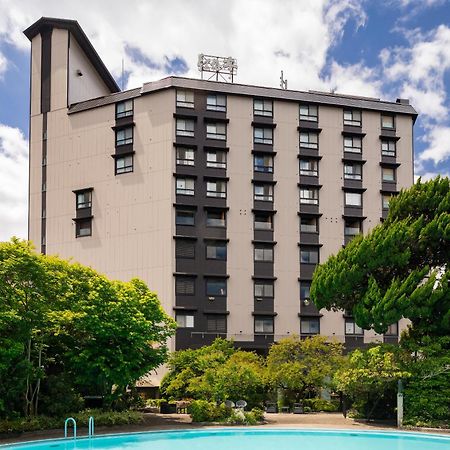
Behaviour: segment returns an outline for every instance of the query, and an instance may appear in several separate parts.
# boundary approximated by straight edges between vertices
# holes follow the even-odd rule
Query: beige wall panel
[[[370,343],[383,342],[383,335],[379,334],[378,335],[375,331],[371,329],[372,330],[364,330],[364,343]]]
[[[397,170],[397,186],[398,190],[409,187],[414,183],[413,160],[414,155],[413,151],[414,147],[413,140],[413,122],[411,116],[401,115],[396,115],[396,134],[401,137],[396,143],[397,158],[401,164]]]
[[[289,102],[274,102],[274,120],[277,124],[274,137],[275,149],[277,153],[274,160],[274,178],[277,182],[275,189],[275,208],[277,212],[274,218],[274,239],[277,243],[274,250],[274,271],[277,278],[275,285],[275,300],[274,309],[278,314],[275,320],[275,334],[281,336],[294,333],[299,334],[300,330],[300,323],[298,315],[300,310],[299,275],[299,217],[297,213],[299,209],[299,191],[298,187],[299,175],[298,148],[299,137],[298,130],[299,107],[297,103]]]
[[[67,70],[68,48],[68,31],[66,30],[54,28],[52,32],[51,67],[51,110],[54,110],[67,107]]]
[[[345,342],[345,320],[342,312],[328,311],[324,309],[320,311],[323,316],[320,320],[320,334],[322,335],[331,337],[335,339],[339,342]]]
[[[227,189],[227,204],[231,206],[227,216],[227,236],[230,240],[228,245],[227,262],[227,271],[230,276],[227,289],[227,302],[230,313],[228,317],[228,334],[238,340],[252,340],[252,335],[254,330],[252,313],[254,300],[253,295],[253,247],[252,243],[253,235],[253,189],[251,181],[253,171],[252,166],[252,145],[253,140],[251,123],[253,118],[253,101],[248,98],[233,96],[227,96],[227,115],[231,118],[227,133],[227,144],[230,148],[227,163],[227,175],[230,179]],[[232,335],[240,335],[242,330],[243,337]]]
[[[40,113],[41,89],[41,35],[39,34],[32,39],[31,48],[31,67],[30,69],[31,73],[30,100],[30,111],[31,117]]]

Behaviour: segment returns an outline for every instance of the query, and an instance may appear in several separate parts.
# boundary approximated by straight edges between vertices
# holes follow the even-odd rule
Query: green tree
[[[317,394],[321,389],[329,386],[329,380],[342,363],[343,345],[337,342],[328,342],[324,336],[316,336],[302,340],[299,336],[293,336],[281,340],[271,346],[267,359],[267,366],[269,382],[273,389],[282,389],[289,402],[297,402],[306,397]]]
[[[449,179],[438,177],[425,183],[420,181],[391,200],[388,219],[366,235],[358,237],[316,269],[311,286],[311,297],[318,308],[337,309],[352,311],[357,323],[365,329],[373,328],[377,333],[385,333],[389,325],[404,317],[412,321],[412,332],[419,336],[424,335],[445,336],[450,334],[450,292],[449,288],[450,270],[448,263],[450,258],[450,198]]]

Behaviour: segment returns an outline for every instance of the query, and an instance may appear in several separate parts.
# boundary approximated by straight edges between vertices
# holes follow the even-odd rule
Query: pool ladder
[[[64,438],[67,438],[68,433],[68,429],[69,423],[73,423],[73,438],[76,439],[77,437],[77,425],[76,420],[72,417],[70,417],[65,420],[64,429]],[[94,417],[90,416],[88,420],[88,437],[90,438],[94,436],[95,430],[95,426]]]

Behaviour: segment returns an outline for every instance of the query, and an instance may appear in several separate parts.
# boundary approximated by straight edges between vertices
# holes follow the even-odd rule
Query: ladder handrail
[[[74,423],[73,424],[74,435],[74,439],[76,439],[77,435],[77,427],[76,420],[72,417],[68,417],[70,418],[66,418],[64,426],[64,438],[67,438],[68,424],[70,422]]]
[[[88,422],[88,435],[89,437],[93,437],[94,436],[95,426],[94,417],[92,416],[90,416]]]

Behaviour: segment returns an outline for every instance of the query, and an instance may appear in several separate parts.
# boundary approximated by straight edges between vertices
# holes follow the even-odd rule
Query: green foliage
[[[9,242],[0,243],[0,376],[0,416],[35,415],[38,411],[48,414],[59,414],[64,410],[78,410],[79,395],[101,395],[105,400],[105,407],[123,408],[126,387],[133,384],[137,379],[166,360],[168,350],[165,341],[174,333],[175,323],[163,311],[155,294],[140,280],[134,279],[129,282],[111,281],[90,268],[55,257],[37,254],[29,242],[13,239]],[[67,400],[62,399],[61,379],[66,383]],[[56,404],[50,399],[56,395]]]
[[[191,416],[193,422],[215,422],[224,421],[231,416],[232,412],[231,408],[227,407],[222,403],[218,405],[214,402],[210,402],[205,400],[196,400],[191,403],[189,408],[189,412]]]
[[[448,264],[450,257],[450,179],[438,177],[426,183],[417,182],[413,187],[402,192],[390,201],[390,210],[387,220],[365,236],[354,239],[347,246],[316,269],[311,288],[311,297],[318,308],[339,309],[352,311],[358,325],[368,329],[372,328],[379,333],[384,333],[389,325],[404,317],[411,320],[413,333],[418,336],[426,335],[445,336],[450,334],[450,293],[449,289],[450,271]]]
[[[301,401],[304,407],[308,407],[311,411],[318,412],[337,412],[339,409],[339,401],[335,400],[327,400],[319,398],[313,398],[309,399],[305,399]]]
[[[343,348],[342,344],[335,342],[328,342],[324,336],[315,336],[311,338],[301,339],[297,335],[281,340],[271,346],[267,359],[267,374],[272,390],[282,389],[288,404],[292,404],[317,393],[324,387],[329,387],[329,380],[342,363],[342,356]]]

